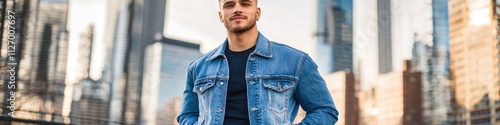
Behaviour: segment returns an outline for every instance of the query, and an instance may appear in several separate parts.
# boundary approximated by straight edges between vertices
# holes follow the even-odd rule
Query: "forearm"
[[[181,125],[192,125],[198,121],[198,118],[199,114],[197,102],[196,103],[194,98],[193,100],[192,97],[190,98],[184,98],[184,100],[183,104],[181,108],[181,112],[180,112],[178,117],[177,118],[178,123]]]
[[[181,125],[192,125],[197,123],[199,115],[198,103],[198,99],[197,94],[192,91],[194,86],[193,77],[191,73],[191,72],[188,71],[186,84],[186,88],[183,93],[183,98],[182,100],[180,112],[178,117],[177,118],[177,122]]]
[[[335,124],[338,120],[338,112],[335,108],[331,107],[321,107],[323,108],[318,108],[311,111],[308,111],[305,117],[298,125],[331,125]]]
[[[187,114],[182,114],[178,116],[177,120],[179,124],[180,125],[195,125],[197,123],[198,115],[196,114],[197,115],[191,114],[189,114],[185,113]]]

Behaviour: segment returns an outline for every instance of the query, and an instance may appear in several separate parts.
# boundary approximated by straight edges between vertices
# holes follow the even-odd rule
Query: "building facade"
[[[77,72],[79,72],[79,79],[78,83],[74,84],[74,91],[72,99],[71,107],[70,116],[79,116],[77,117],[70,117],[70,124],[105,124],[109,121],[107,120],[109,113],[109,83],[105,82],[102,78],[96,79],[91,78],[92,66],[92,60],[95,55],[93,50],[95,43],[95,29],[93,25],[89,25],[87,29],[80,36],[79,44],[78,48],[78,63],[79,71],[77,68]]]
[[[157,124],[174,125],[177,123],[176,117],[180,110],[180,104],[185,88],[187,78],[186,75],[190,63],[194,61],[202,55],[200,52],[200,47],[198,44],[194,44],[184,41],[167,38],[162,38],[161,40],[152,44],[146,48],[146,52],[143,77],[144,77],[142,98],[141,102],[143,106],[142,109],[142,113],[141,124],[149,124],[153,125]]]
[[[104,65],[102,77],[105,81],[110,83],[110,108],[108,117],[110,124],[114,122],[119,122],[129,124],[141,124],[141,119],[143,119],[141,102],[142,98],[143,88],[142,84],[144,80],[143,77],[146,47],[162,38],[165,14],[166,0],[109,0],[107,10],[106,27],[104,42],[107,43],[106,60]]]
[[[393,66],[392,63],[393,59],[392,54],[393,51],[392,46],[393,46],[392,39],[392,15],[391,0],[377,0],[377,10],[378,38],[378,71],[381,74],[387,73],[393,70]]]
[[[499,61],[499,34],[498,23],[500,1],[496,0],[476,0],[472,1],[456,0],[448,0],[450,17],[449,21],[450,25],[450,68],[453,79],[454,99],[454,124],[465,125],[500,124],[500,84],[499,80],[500,76],[499,69],[500,68]]]
[[[373,95],[375,96],[374,101],[374,107],[376,110],[371,112],[373,116],[374,121],[364,121],[368,124],[385,125],[394,125],[398,124],[405,125],[419,125],[423,124],[422,101],[422,92],[421,73],[417,72],[411,71],[411,65],[410,61],[405,61],[405,67],[403,72],[391,72],[386,74],[382,74],[379,78],[378,83],[374,88]]]
[[[335,71],[353,70],[353,0],[318,0],[317,26],[317,30],[315,34],[317,39],[316,48],[318,59],[317,63],[321,68],[319,73],[326,74],[337,72]]]
[[[65,80],[67,56],[68,44],[68,31],[66,30],[68,7],[68,0],[10,0],[2,2],[4,9],[15,13],[15,24],[10,26],[15,27],[15,40],[10,40],[15,44],[16,48],[14,58],[15,58],[16,78],[16,109],[18,113],[16,118],[37,121],[45,121],[57,123],[61,123],[64,118],[60,115],[53,114],[61,114],[64,97]],[[2,64],[7,63],[2,59],[7,59],[8,55],[7,38],[8,31],[2,33],[1,52]],[[10,80],[6,79],[1,80],[4,87]],[[10,92],[5,88],[1,88],[2,92]],[[2,69],[8,68],[6,65],[2,65]],[[2,30],[6,31],[7,26]],[[4,101],[3,106],[8,101]],[[7,74],[5,71],[1,74]]]
[[[448,12],[448,4],[447,0],[428,0],[433,3],[425,6],[426,9],[431,9],[429,15],[433,18],[429,19],[432,24],[427,33],[416,33],[415,35],[412,54],[413,55],[412,64],[413,65],[412,70],[415,71],[422,72],[423,104],[424,124],[435,125],[446,125],[451,124],[452,120],[450,116],[452,111],[451,104],[452,92],[449,71],[449,35]],[[431,39],[422,39],[426,34],[431,35]],[[419,17],[424,19],[425,17]]]

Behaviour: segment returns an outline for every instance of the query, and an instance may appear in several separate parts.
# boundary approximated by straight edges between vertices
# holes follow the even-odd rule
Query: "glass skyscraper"
[[[413,55],[412,64],[416,66],[412,70],[422,72],[423,100],[423,117],[424,115],[423,123],[432,125],[451,124],[452,120],[449,114],[452,112],[451,103],[452,90],[450,85],[449,66],[449,33],[448,10],[448,5],[447,0],[431,0],[432,4],[427,6],[431,6],[432,12],[431,10],[432,30],[432,42],[424,41],[415,41],[413,51]],[[419,35],[426,35],[424,34],[416,34]]]
[[[326,68],[319,69],[321,73],[329,73],[347,70],[352,71],[353,67],[353,4],[352,0],[319,0],[318,2],[317,31],[316,35],[318,39],[317,48],[319,60],[317,64]]]
[[[392,52],[392,22],[391,18],[392,20],[391,0],[377,0],[377,4],[378,34],[378,61],[379,73],[383,74],[389,72],[393,70],[392,61],[393,61]]]
[[[108,6],[108,14],[107,25],[109,28],[106,32],[107,35],[105,39],[106,43],[110,43],[108,49],[108,56],[110,60],[106,61],[103,77],[107,77],[110,83],[111,92],[110,97],[110,103],[109,120],[123,122],[129,124],[140,124],[142,110],[141,109],[141,99],[143,79],[143,71],[146,47],[159,39],[155,37],[162,36],[163,32],[166,0],[110,0]]]
[[[198,58],[202,55],[199,50],[200,46],[197,44],[189,43],[185,41],[167,38],[164,38],[159,41],[149,46],[146,50],[145,65],[144,74],[142,102],[143,118],[142,116],[141,124],[161,124],[170,125],[177,124],[176,118],[180,108],[179,106],[186,83],[186,75],[189,64]]]
[[[333,16],[327,16],[329,21],[328,20],[329,41],[333,41],[333,72],[345,70],[353,71],[353,41],[352,43],[353,37],[353,0],[333,0],[331,9],[330,7],[331,13],[328,14]]]

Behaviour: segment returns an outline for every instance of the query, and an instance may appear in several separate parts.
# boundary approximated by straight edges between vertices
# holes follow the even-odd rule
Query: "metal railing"
[[[19,125],[17,124],[24,125],[109,125],[107,124],[116,125],[135,125],[132,123],[127,123],[119,121],[110,121],[109,119],[105,118],[86,117],[76,116],[64,116],[60,114],[32,111],[23,111],[19,110],[15,112],[19,114],[24,114],[21,116],[12,117],[8,115],[0,115],[0,125]],[[68,124],[63,122],[62,119],[69,119],[71,122]],[[47,116],[52,119],[50,120],[42,119],[43,116],[43,118],[47,118]],[[54,120],[56,119],[61,119],[59,120]],[[35,119],[32,118],[36,117]]]

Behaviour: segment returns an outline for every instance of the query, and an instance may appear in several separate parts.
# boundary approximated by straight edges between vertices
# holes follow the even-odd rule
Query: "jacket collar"
[[[272,58],[272,48],[270,44],[271,44],[269,40],[259,32],[258,34],[258,38],[257,38],[255,50],[251,53],[253,53],[260,56],[268,58]],[[215,52],[212,53],[206,61],[209,61],[214,59],[218,57],[222,57],[224,55],[225,49],[227,45],[228,41],[228,39],[226,38],[223,44],[222,44],[217,48]]]

